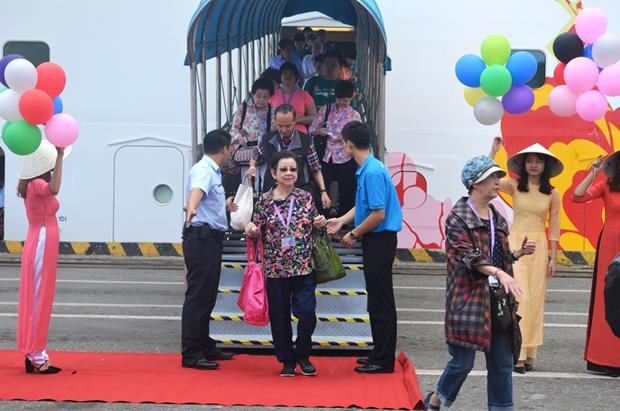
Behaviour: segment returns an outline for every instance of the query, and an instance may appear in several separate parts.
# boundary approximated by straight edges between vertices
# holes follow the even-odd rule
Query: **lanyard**
[[[294,138],[297,131],[295,128],[293,131],[293,133],[290,137],[288,145],[284,143],[284,138],[280,135],[279,134],[278,143],[282,152],[282,150],[286,150],[290,151],[290,148],[293,143]]]
[[[291,102],[296,94],[299,88],[297,86],[290,95],[290,96],[287,100],[287,96],[283,88],[280,89],[284,103],[285,104],[291,104]]]
[[[287,231],[288,232],[294,207],[294,201],[295,197],[293,194],[290,201],[287,219],[287,221],[285,222],[280,210],[280,209],[274,202],[273,206],[278,218],[283,225],[284,227]]]
[[[493,259],[493,255],[495,244],[495,239],[496,235],[495,230],[493,214],[490,208],[489,209],[490,234],[491,240],[491,247],[489,253],[492,261]],[[479,220],[482,220],[472,203],[470,199],[468,199],[467,202],[468,205]]]

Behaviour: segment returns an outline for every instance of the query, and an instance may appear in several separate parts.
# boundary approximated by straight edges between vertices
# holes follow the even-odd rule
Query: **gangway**
[[[192,159],[198,158],[199,139],[213,126],[220,127],[232,122],[233,113],[245,97],[253,82],[266,67],[270,57],[276,53],[282,30],[282,19],[308,12],[318,12],[355,28],[357,59],[357,76],[363,95],[361,117],[373,131],[373,153],[382,160],[384,153],[385,110],[385,74],[388,62],[386,36],[380,11],[374,0],[202,0],[192,18],[188,30],[186,63],[190,68],[191,130]],[[372,345],[361,253],[361,248],[345,249],[335,244],[347,271],[347,277],[317,287],[317,325],[313,338],[314,347],[354,349],[369,349]],[[266,347],[271,345],[271,328],[249,326],[242,322],[242,314],[236,304],[245,262],[245,239],[241,233],[229,233],[224,243],[223,266],[219,293],[210,328],[210,334],[222,344],[247,347]],[[208,117],[208,113],[214,113],[214,121]]]

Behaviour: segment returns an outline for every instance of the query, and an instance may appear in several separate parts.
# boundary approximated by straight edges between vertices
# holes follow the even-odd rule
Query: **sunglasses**
[[[295,167],[288,168],[286,167],[281,167],[277,169],[283,173],[284,173],[288,171],[293,172],[291,173],[295,173],[299,170]]]

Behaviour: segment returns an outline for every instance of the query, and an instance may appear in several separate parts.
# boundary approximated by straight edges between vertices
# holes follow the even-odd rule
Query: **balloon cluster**
[[[18,155],[27,155],[33,153],[41,143],[42,135],[39,125],[45,125],[45,135],[50,142],[58,147],[65,147],[74,143],[79,133],[79,127],[77,121],[69,115],[63,113],[63,105],[60,95],[66,85],[66,76],[64,71],[59,65],[49,62],[45,62],[36,67],[20,55],[13,54],[0,58],[0,83],[8,88],[0,86],[0,116],[7,121],[2,130],[2,138],[9,150]]]
[[[510,42],[502,35],[490,35],[483,42],[481,46],[481,57],[473,54],[467,54],[458,60],[455,67],[456,76],[465,86],[464,94],[467,102],[474,107],[474,116],[479,123],[486,125],[491,125],[499,122],[505,112],[518,115],[527,112],[532,106],[534,102],[534,91],[525,84],[533,78],[537,70],[537,60],[530,52],[520,51],[511,54]],[[501,97],[501,101],[497,98]]]
[[[614,35],[605,33],[607,28],[607,17],[601,9],[595,8],[585,8],[576,16],[575,32],[562,33],[553,42],[553,52],[560,62],[554,70],[554,77],[558,85],[551,92],[549,96],[549,108],[556,115],[565,117],[577,114],[586,121],[596,121],[604,116],[608,108],[608,102],[605,96],[620,96],[620,43],[620,39]]]

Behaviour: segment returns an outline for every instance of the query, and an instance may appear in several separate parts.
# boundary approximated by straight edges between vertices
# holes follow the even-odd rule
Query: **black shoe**
[[[382,366],[374,364],[370,363],[368,363],[362,366],[355,368],[354,370],[359,373],[393,373],[395,368],[391,367]]]
[[[370,360],[369,357],[361,357],[356,359],[356,363],[362,365],[368,364]]]
[[[295,370],[296,366],[296,362],[292,361],[292,362],[285,363],[280,373],[280,376],[285,377],[294,377],[296,374]]]
[[[514,366],[514,367],[513,371],[520,374],[524,374],[526,373],[526,369],[525,366]]]
[[[212,361],[229,360],[233,358],[234,357],[234,353],[226,351],[218,351],[220,352],[210,354],[206,354],[205,356],[208,360]]]
[[[218,368],[219,364],[215,362],[207,360],[206,358],[202,358],[197,361],[191,364],[186,363],[182,361],[182,366],[186,368],[191,368],[203,370],[214,370]]]
[[[317,371],[315,366],[306,358],[302,359],[300,359],[296,362],[300,365],[301,369],[301,373],[306,376],[311,376],[316,375]]]
[[[25,373],[44,374],[55,374],[59,373],[62,369],[61,368],[50,365],[47,361],[37,366],[30,361],[27,356],[25,359]]]
[[[428,393],[423,402],[424,402],[425,410],[437,411],[440,410],[440,406],[437,406],[430,403],[430,401],[434,393],[435,392],[431,392],[429,393]]]

